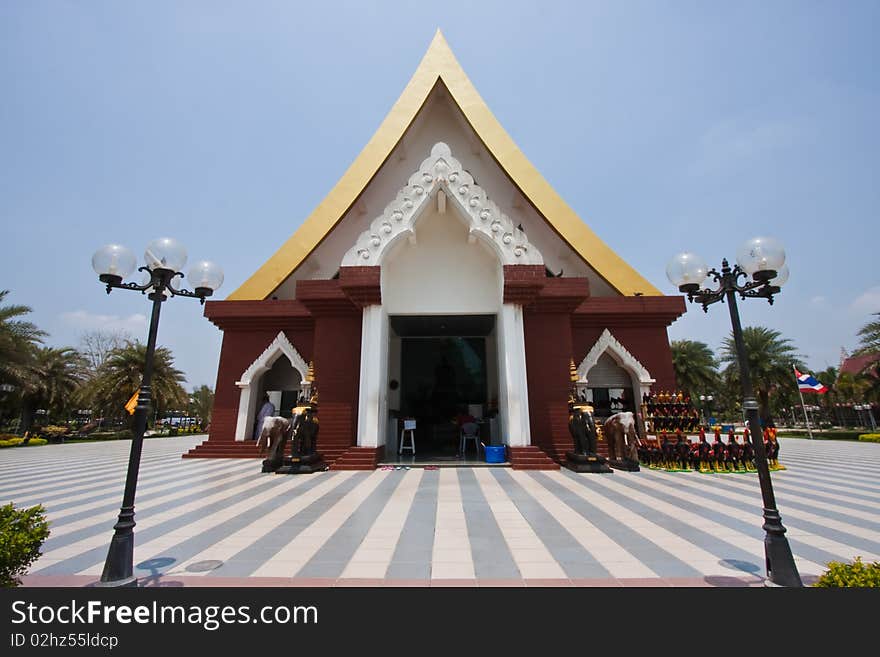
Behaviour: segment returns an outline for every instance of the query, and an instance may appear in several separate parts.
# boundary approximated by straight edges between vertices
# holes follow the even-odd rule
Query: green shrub
[[[47,444],[48,440],[41,438],[36,438],[32,437],[24,438],[17,436],[8,436],[4,435],[0,437],[0,448],[11,447],[38,446]]]
[[[20,578],[40,555],[40,547],[49,534],[49,527],[45,517],[45,509],[40,505],[24,509],[17,509],[10,503],[0,507],[0,587],[12,587],[20,585]]]
[[[869,433],[867,434],[863,434],[859,436],[858,440],[862,442],[873,442],[880,443],[880,433]]]
[[[60,425],[50,425],[43,428],[40,433],[44,437],[51,439],[58,438],[67,434],[70,432],[69,427]]]
[[[131,430],[127,430],[114,431],[94,432],[84,440],[88,442],[94,441],[125,440],[133,438]]]
[[[823,573],[814,586],[835,588],[842,587],[865,587],[880,588],[880,563],[876,562],[865,564],[861,561],[861,557],[856,557],[852,564],[837,562],[829,562],[827,571]]]

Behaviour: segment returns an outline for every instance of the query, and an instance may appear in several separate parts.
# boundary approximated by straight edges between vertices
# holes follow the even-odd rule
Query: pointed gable
[[[451,99],[480,140],[509,179],[554,231],[616,292],[623,295],[639,294],[651,296],[662,294],[606,245],[578,216],[552,188],[519,149],[488,108],[458,63],[439,29],[426,54],[402,94],[371,139],[336,185],[299,228],[263,266],[229,296],[229,300],[256,300],[266,298],[291,275],[333,230],[351,208],[400,142],[439,82],[447,89]]]

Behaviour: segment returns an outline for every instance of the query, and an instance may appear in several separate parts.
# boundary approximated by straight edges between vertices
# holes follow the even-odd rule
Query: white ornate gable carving
[[[274,340],[262,353],[245,371],[235,385],[241,387],[247,387],[253,382],[254,378],[268,370],[282,354],[287,357],[294,369],[298,371],[304,382],[309,366],[281,330]]]
[[[601,355],[607,351],[616,356],[615,360],[635,378],[636,378],[641,386],[649,386],[655,382],[646,368],[611,334],[610,330],[606,328],[578,367],[577,372],[579,382],[587,382],[587,376],[589,372],[597,363]]]
[[[389,246],[402,236],[414,236],[414,225],[428,201],[440,190],[461,209],[469,221],[469,236],[480,238],[492,245],[504,265],[525,264],[530,265],[543,264],[543,257],[527,238],[474,181],[472,177],[453,156],[445,143],[439,142],[433,146],[430,156],[422,162],[419,169],[409,179],[408,184],[397,193],[395,200],[386,207],[382,215],[373,220],[370,227],[359,236],[355,244],[343,257],[342,266],[357,266],[380,265]]]

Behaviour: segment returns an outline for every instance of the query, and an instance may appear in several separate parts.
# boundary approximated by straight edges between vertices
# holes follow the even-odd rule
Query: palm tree
[[[138,390],[141,384],[146,358],[146,346],[136,341],[129,341],[122,347],[112,350],[84,390],[83,400],[92,405],[93,409],[107,417],[117,417],[122,415],[124,406],[134,392]],[[154,354],[151,393],[153,409],[159,413],[169,408],[185,406],[188,396],[181,384],[185,381],[184,373],[173,366],[174,359],[170,350],[165,347],[156,347]]]
[[[870,353],[880,351],[880,320],[876,320],[868,323],[859,330],[858,334],[860,337],[860,345],[856,353]],[[880,313],[873,313],[877,316],[880,317]]]
[[[776,393],[789,397],[796,390],[793,365],[803,368],[800,357],[789,339],[783,338],[779,332],[765,327],[747,327],[742,330],[752,383],[758,398],[761,420],[766,423],[772,420],[770,401],[771,394]],[[725,379],[739,391],[740,382],[737,351],[732,334],[722,344],[721,362],[729,363],[725,369]]]
[[[85,361],[81,354],[71,347],[56,348],[37,347],[32,349],[30,359],[22,368],[23,374],[21,378],[22,390],[22,431],[28,431],[33,421],[34,411],[38,408],[46,408],[50,417],[65,417],[75,397],[75,393],[85,378]]]
[[[701,393],[712,392],[717,388],[717,361],[709,346],[702,342],[689,340],[674,340],[670,345],[672,353],[673,367],[678,388],[688,393],[693,400]]]
[[[31,312],[31,308],[23,305],[0,306],[0,382],[14,383],[20,385],[24,374],[24,368],[31,355],[31,348],[42,342],[42,338],[46,336],[45,332],[37,328],[33,323],[17,319]],[[5,297],[9,294],[9,290],[0,290],[0,304],[4,301]]]
[[[189,411],[191,415],[200,419],[200,425],[203,430],[210,422],[214,398],[214,393],[208,385],[203,385],[194,389],[189,398]]]

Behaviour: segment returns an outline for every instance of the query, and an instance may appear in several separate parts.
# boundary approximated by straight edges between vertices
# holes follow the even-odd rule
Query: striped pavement
[[[235,585],[376,586],[761,586],[764,567],[760,492],[756,474],[708,474],[650,471],[596,475],[557,471],[515,471],[504,467],[321,472],[312,475],[286,476],[262,474],[257,459],[180,459],[181,454],[203,440],[203,436],[145,440],[136,506],[136,572],[144,585],[227,586]],[[0,503],[46,506],[52,532],[25,581],[29,586],[87,585],[99,578],[121,499],[129,442],[109,442],[0,450]],[[781,459],[788,469],[772,475],[777,500],[799,570],[807,583],[821,574],[830,560],[880,559],[880,444],[781,439]]]

